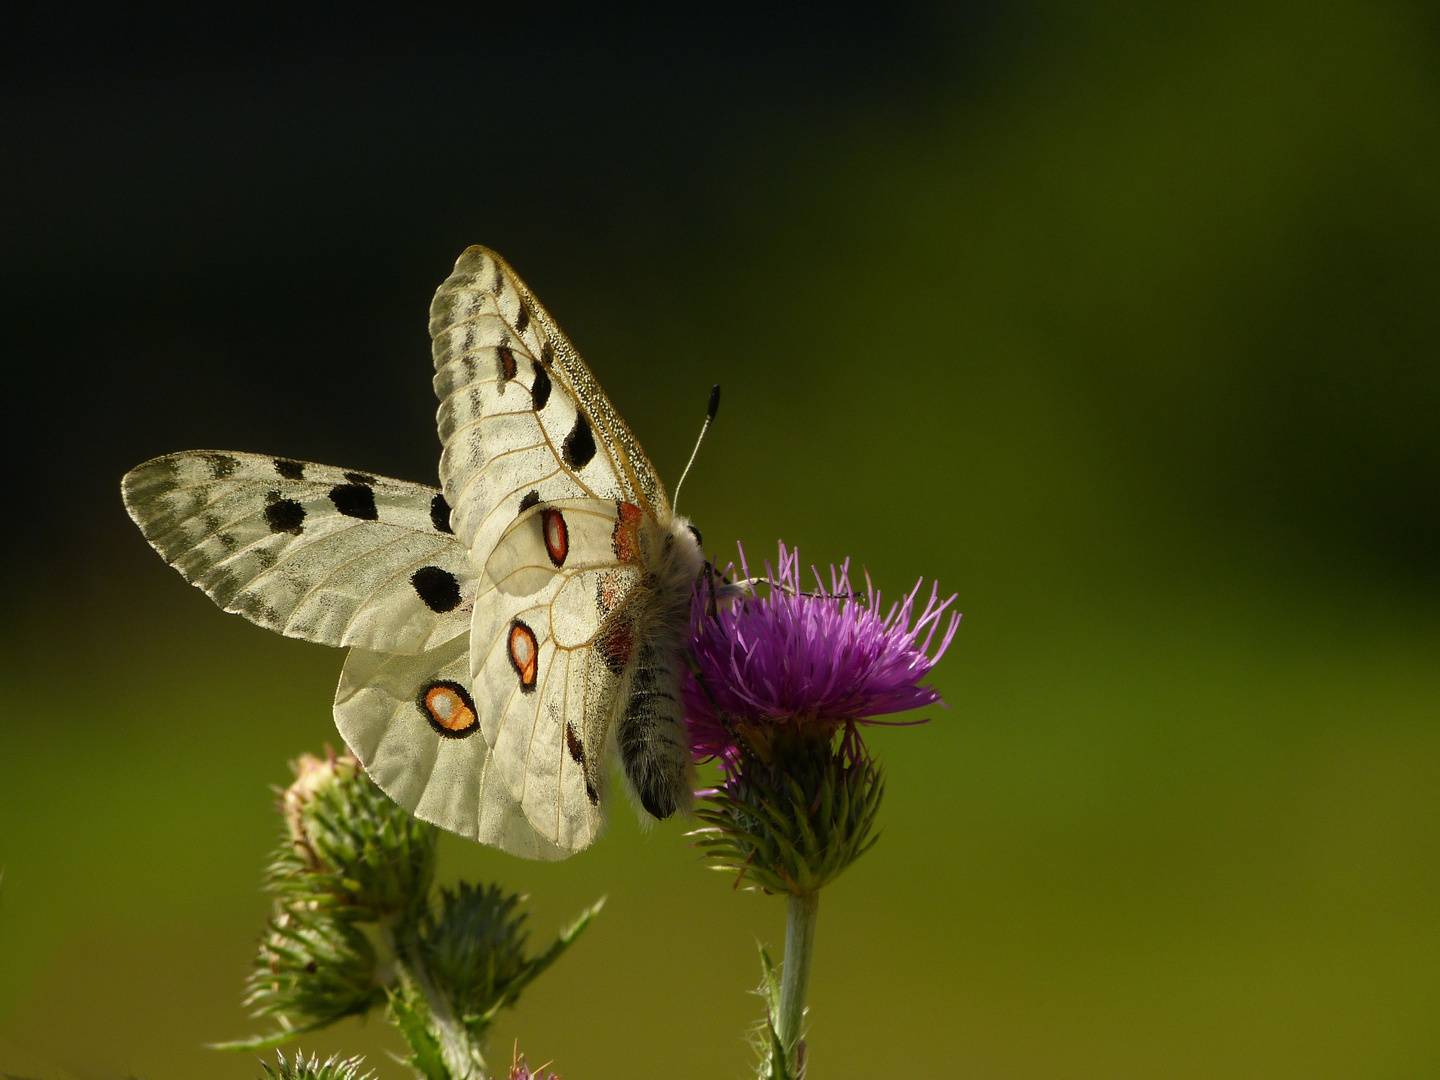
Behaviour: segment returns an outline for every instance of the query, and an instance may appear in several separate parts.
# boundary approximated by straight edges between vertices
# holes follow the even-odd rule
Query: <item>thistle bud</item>
[[[875,823],[884,790],[882,774],[851,729],[837,741],[825,729],[793,728],[772,730],[763,756],[746,744],[725,766],[726,778],[696,812],[707,827],[694,836],[714,868],[730,872],[767,893],[809,894],[827,885],[876,842]]]
[[[288,1061],[282,1053],[278,1053],[276,1065],[261,1061],[266,1080],[376,1080],[376,1074],[371,1070],[365,1070],[363,1057],[342,1058],[338,1055],[332,1055],[322,1063],[315,1054],[308,1057],[300,1050]]]
[[[297,779],[282,793],[281,808],[290,844],[279,852],[270,869],[270,884],[290,906],[310,904],[332,908],[355,920],[381,920],[425,905],[434,875],[436,828],[411,816],[381,792],[361,770],[357,760],[347,754],[337,758],[329,749],[324,760],[305,753],[292,764]]]
[[[302,813],[317,793],[338,781],[352,779],[361,771],[358,760],[348,753],[337,757],[332,747],[327,744],[324,758],[305,752],[289,764],[296,777],[290,785],[281,792],[280,807],[291,841],[295,845],[296,853],[315,869],[319,869],[318,861],[309,842]]]

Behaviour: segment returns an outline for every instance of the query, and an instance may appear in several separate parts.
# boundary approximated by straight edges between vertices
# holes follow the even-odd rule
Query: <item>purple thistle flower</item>
[[[690,645],[699,675],[687,678],[684,692],[688,724],[696,759],[731,761],[738,750],[736,734],[764,741],[768,730],[782,724],[815,724],[831,731],[840,725],[881,722],[874,718],[944,701],[934,688],[919,685],[950,645],[961,617],[956,612],[946,613],[956,596],[940,601],[936,584],[922,610],[915,612],[924,579],[882,616],[881,595],[867,578],[864,596],[851,592],[848,560],[838,569],[831,565],[828,587],[814,568],[815,592],[804,593],[798,553],[780,544],[778,572],[767,560],[768,596],[744,598],[729,606],[715,605],[706,588],[698,589],[691,613]],[[742,548],[741,569],[749,577]]]

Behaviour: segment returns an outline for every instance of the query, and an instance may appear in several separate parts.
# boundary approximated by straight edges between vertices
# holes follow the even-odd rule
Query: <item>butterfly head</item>
[[[707,564],[703,551],[703,540],[699,529],[686,517],[677,515],[670,520],[665,541],[666,561],[671,571],[665,575],[678,585],[682,583],[687,591],[703,572]]]

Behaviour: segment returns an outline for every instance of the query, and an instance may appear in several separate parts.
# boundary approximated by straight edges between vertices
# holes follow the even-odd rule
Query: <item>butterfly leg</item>
[[[715,714],[727,731],[733,735],[737,732],[733,721],[720,706],[696,660],[691,652],[687,649],[684,653],[684,658],[687,666],[693,675]]]

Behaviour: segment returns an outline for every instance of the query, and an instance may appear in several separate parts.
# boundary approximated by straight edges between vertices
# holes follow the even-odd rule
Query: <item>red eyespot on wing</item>
[[[568,529],[560,511],[553,509],[544,509],[542,513],[542,529],[547,552],[553,564],[558,568],[563,565],[568,554]]]
[[[478,729],[478,718],[470,695],[461,684],[446,680],[429,683],[422,689],[418,703],[422,712],[435,730],[445,738],[462,738],[472,734]]]
[[[639,527],[643,512],[635,505],[625,502],[617,502],[618,517],[614,531],[612,544],[614,552],[618,560],[623,563],[638,563],[640,558]]]
[[[538,672],[538,644],[534,633],[523,621],[517,620],[511,624],[508,645],[508,656],[519,678],[521,690],[528,693],[534,690]]]

